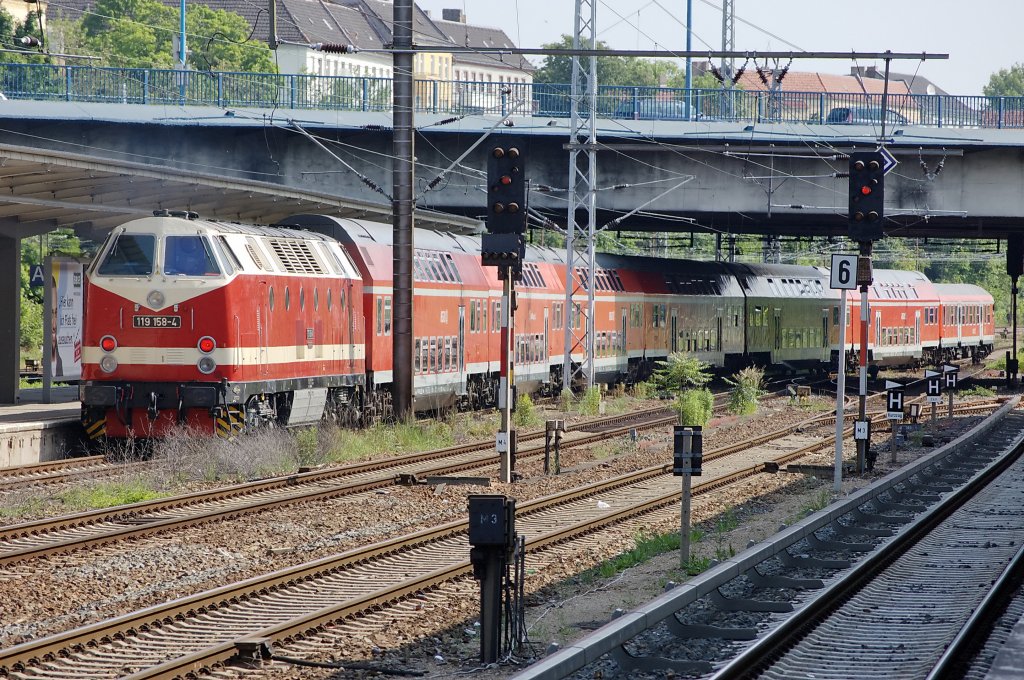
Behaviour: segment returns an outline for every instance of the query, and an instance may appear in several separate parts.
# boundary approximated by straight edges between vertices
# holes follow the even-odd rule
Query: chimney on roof
[[[442,9],[442,20],[466,24],[466,17],[464,12],[460,9]]]
[[[851,75],[866,78],[877,79],[881,78],[875,66],[866,66],[864,67],[851,67]]]

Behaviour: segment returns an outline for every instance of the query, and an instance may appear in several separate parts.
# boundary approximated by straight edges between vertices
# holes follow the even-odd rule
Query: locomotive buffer
[[[514,400],[514,372],[512,344],[514,338],[515,282],[521,278],[525,249],[525,235],[527,227],[527,196],[523,157],[520,151],[521,144],[507,137],[501,144],[492,148],[488,158],[488,200],[486,224],[487,230],[481,240],[481,258],[483,266],[496,266],[502,283],[501,320],[500,338],[501,358],[498,403],[501,414],[501,425],[496,437],[496,448],[499,455],[501,483],[511,483],[515,464],[516,442],[515,430],[511,429],[511,411]]]

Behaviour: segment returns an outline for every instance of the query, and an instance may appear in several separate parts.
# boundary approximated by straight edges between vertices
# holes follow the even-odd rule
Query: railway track
[[[259,638],[278,640],[301,634],[330,622],[355,616],[467,575],[470,571],[464,521],[349,552],[89,626],[0,651],[0,669],[81,677],[110,677],[111,669],[131,669],[131,678],[171,678],[236,657],[236,640]],[[678,506],[679,484],[667,463],[560,494],[519,504],[516,527],[526,536],[528,549],[534,554],[636,517]],[[696,497],[763,473],[767,466],[761,461],[724,472],[695,486]],[[826,431],[823,438],[794,445],[784,453],[771,456],[775,468],[833,444]],[[726,458],[744,447],[738,445],[705,453],[705,464]],[[775,442],[795,428],[757,438],[760,443]]]
[[[444,476],[494,467],[498,463],[489,450],[494,445],[489,442],[478,442],[440,450],[382,459],[280,477],[167,498],[0,527],[0,566],[40,557],[226,519],[288,505],[368,492],[393,486],[400,477]],[[663,407],[582,422],[571,429],[572,438],[563,439],[562,448],[590,445],[636,429],[659,427],[675,422],[677,417]],[[543,456],[545,447],[541,445],[520,448],[519,459]],[[523,440],[543,438],[544,432],[527,433]]]
[[[0,566],[125,540],[233,518],[289,505],[370,492],[393,486],[397,480],[414,481],[425,477],[488,472],[496,463],[492,456],[481,451],[490,447],[490,442],[479,442],[451,448],[307,472],[167,498],[21,523],[0,528]],[[581,423],[574,428],[575,437],[563,440],[563,448],[588,446],[634,430],[672,426],[678,417],[663,408],[644,411]],[[758,441],[765,441],[810,425],[834,423],[834,417],[823,416],[778,432],[767,433]],[[518,458],[523,461],[545,456],[545,446],[520,448]],[[987,403],[963,407],[967,413],[993,407]],[[743,444],[721,453],[708,454],[708,460],[743,449]],[[542,431],[527,434],[526,441],[543,437]],[[874,419],[884,419],[884,414],[874,414]]]
[[[112,476],[144,469],[147,464],[139,461],[111,462],[103,455],[96,455],[23,465],[4,468],[0,468],[0,494],[33,487],[49,486]]]
[[[1024,447],[1024,414],[1013,410],[1015,403],[1006,405],[972,434],[889,475],[645,605],[593,635],[515,675],[516,680],[556,680],[581,670],[588,676],[645,670],[660,678],[676,672],[719,679],[756,677],[777,678],[925,677],[1020,546],[1024,531],[1024,513],[1019,512],[1024,463],[1018,458]],[[964,515],[952,520],[948,533],[926,546],[918,541],[967,498],[979,493],[992,493]],[[1016,470],[1011,481],[994,483],[990,492],[980,491],[1011,465]]]

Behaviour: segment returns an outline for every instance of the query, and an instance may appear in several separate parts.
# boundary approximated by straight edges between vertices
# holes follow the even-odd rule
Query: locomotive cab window
[[[98,275],[111,276],[150,276],[153,272],[155,237],[149,234],[129,234],[123,233],[117,236],[105,255],[97,270]]]
[[[188,235],[184,236],[167,236],[165,241],[164,264],[164,274],[169,275],[198,276],[215,276],[221,273],[210,246],[206,239],[197,235]]]

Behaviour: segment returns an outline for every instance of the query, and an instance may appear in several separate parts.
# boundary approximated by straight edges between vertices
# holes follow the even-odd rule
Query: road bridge
[[[646,203],[645,209],[617,224],[618,228],[657,231],[710,231],[788,235],[845,235],[848,181],[834,174],[846,171],[845,153],[877,147],[877,131],[869,126],[601,119],[598,136],[598,225],[605,225]],[[385,219],[389,206],[391,138],[389,112],[297,111],[49,102],[7,101],[0,104],[0,143],[93,159],[110,165],[132,164],[204,178],[261,183],[269,187],[366,207],[366,214]],[[886,131],[886,145],[900,162],[886,180],[887,233],[892,236],[993,238],[1024,229],[1024,130],[903,126]],[[568,119],[512,116],[513,127],[497,126],[498,116],[445,117],[439,114],[417,115],[417,207],[477,218],[483,211],[487,142],[453,165],[483,134],[521,136],[530,167],[530,207],[564,225],[566,205]],[[139,209],[161,206],[235,213],[235,219],[259,219],[259,215],[168,190],[165,196],[151,188],[123,198]],[[109,226],[110,220],[98,220],[84,211],[70,222],[84,228]],[[47,186],[19,192],[25,204],[49,195]],[[56,226],[59,220],[45,212],[37,227]]]

